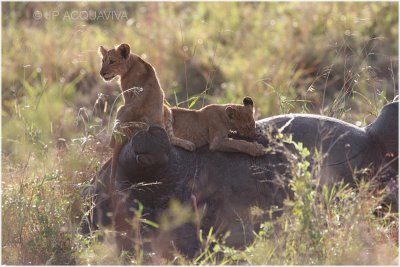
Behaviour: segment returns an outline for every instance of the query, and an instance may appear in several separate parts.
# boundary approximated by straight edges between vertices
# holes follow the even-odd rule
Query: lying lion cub
[[[238,152],[242,152],[254,156],[260,156],[265,154],[263,145],[253,142],[228,138],[228,134],[232,131],[234,131],[241,136],[250,138],[254,138],[256,135],[255,121],[253,115],[253,100],[249,97],[243,98],[243,105],[233,104],[218,105],[214,104],[206,106],[199,110],[193,110],[175,107],[171,108],[164,105],[164,121],[166,130],[170,139],[184,148],[191,151],[198,147],[208,144],[211,151]]]

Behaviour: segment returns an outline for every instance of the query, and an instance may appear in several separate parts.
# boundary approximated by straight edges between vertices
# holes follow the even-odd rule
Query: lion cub
[[[215,104],[206,106],[199,110],[193,110],[175,107],[169,108],[164,105],[164,115],[165,127],[169,137],[177,142],[183,142],[178,145],[184,148],[191,151],[198,147],[208,144],[211,151],[238,152],[242,152],[254,156],[260,156],[265,154],[264,146],[255,142],[250,142],[228,138],[228,134],[232,131],[234,131],[241,136],[251,138],[256,137],[256,130],[254,117],[253,100],[249,97],[243,98],[243,105],[233,104],[217,105]]]
[[[102,58],[102,65],[100,74],[105,81],[109,81],[118,76],[120,77],[120,84],[125,104],[118,108],[112,138],[111,136],[110,145],[113,149],[111,176],[110,185],[109,189],[111,193],[115,191],[115,183],[117,163],[120,152],[127,138],[131,137],[139,130],[147,128],[150,124],[163,126],[163,111],[164,93],[159,83],[155,70],[152,66],[137,55],[130,53],[130,46],[127,44],[122,44],[117,47],[108,50],[102,46],[99,47],[99,53]]]

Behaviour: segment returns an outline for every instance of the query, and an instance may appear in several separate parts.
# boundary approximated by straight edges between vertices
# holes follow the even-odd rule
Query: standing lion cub
[[[99,47],[99,52],[102,58],[102,65],[100,74],[106,82],[119,75],[120,79],[120,84],[125,104],[118,108],[112,138],[111,136],[110,145],[113,149],[112,165],[109,192],[113,193],[115,189],[116,170],[119,154],[125,142],[139,130],[147,128],[149,124],[163,126],[163,111],[164,93],[159,83],[155,70],[152,66],[137,55],[130,52],[130,46],[127,44],[122,44],[115,48],[107,50],[102,46]]]

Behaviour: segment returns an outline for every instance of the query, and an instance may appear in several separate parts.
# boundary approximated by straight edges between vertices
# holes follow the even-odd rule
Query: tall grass
[[[145,259],[116,256],[109,241],[102,243],[95,236],[91,239],[82,238],[77,232],[84,205],[80,189],[110,156],[105,126],[91,116],[91,110],[98,92],[109,94],[112,100],[119,93],[116,82],[105,84],[99,77],[100,60],[97,51],[99,45],[110,47],[123,42],[129,43],[135,53],[140,54],[154,65],[170,103],[195,104],[186,98],[200,96],[195,106],[211,103],[240,102],[245,94],[255,98],[257,114],[262,117],[291,112],[323,113],[363,126],[375,119],[384,104],[398,94],[398,3],[137,3],[2,3],[2,245],[2,263],[9,264],[70,264],[142,263]],[[213,245],[213,234],[203,243],[209,249],[193,263],[179,257],[175,263],[228,264],[347,264],[388,263],[398,252],[396,213],[389,213],[382,217],[373,216],[373,209],[379,201],[365,183],[357,192],[348,188],[338,188],[328,200],[312,187],[312,179],[305,168],[307,159],[302,159],[292,187],[299,193],[288,204],[293,212],[287,211],[276,221],[265,222],[254,244],[242,252],[227,248],[220,240],[217,246]],[[128,20],[64,20],[62,14],[68,10],[126,10]],[[35,19],[32,14],[36,9],[43,13],[58,10],[60,16],[48,19]],[[87,111],[89,121],[78,114],[81,107]],[[114,233],[105,233],[106,239]]]
[[[356,190],[343,183],[336,184],[331,187],[321,184],[320,163],[314,163],[310,172],[310,152],[302,144],[288,141],[294,145],[298,153],[289,156],[289,163],[292,177],[289,186],[294,193],[291,197],[287,197],[284,202],[282,215],[276,218],[265,221],[254,233],[256,237],[253,243],[243,250],[236,250],[225,245],[225,239],[229,234],[223,238],[216,238],[212,229],[204,235],[200,234],[203,251],[198,257],[192,260],[187,260],[176,250],[170,260],[160,258],[156,255],[146,254],[141,250],[134,257],[116,256],[110,233],[103,230],[96,232],[106,236],[106,242],[100,243],[96,241],[96,233],[90,240],[84,239],[80,240],[79,257],[79,263],[84,264],[115,263],[143,264],[226,265],[235,265],[239,264],[254,265],[337,265],[345,264],[356,265],[380,265],[395,264],[398,253],[398,214],[389,212],[380,212],[382,200],[386,193],[385,189],[379,191],[375,180],[365,180],[363,176],[357,179],[358,186]],[[169,220],[160,220],[160,227],[166,229],[175,227],[191,220],[184,208],[173,201],[170,210],[166,212]],[[251,207],[254,212],[253,216],[257,216],[257,208]],[[96,257],[94,253],[99,253],[103,258]]]

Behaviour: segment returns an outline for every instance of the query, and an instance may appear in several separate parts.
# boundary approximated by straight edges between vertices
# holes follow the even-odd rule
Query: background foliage
[[[2,4],[2,258],[4,264],[85,263],[119,262],[117,258],[107,255],[100,259],[96,257],[103,249],[100,244],[83,239],[76,233],[82,203],[78,188],[87,181],[110,155],[106,140],[109,133],[109,124],[92,116],[92,108],[99,91],[109,95],[109,108],[119,92],[117,82],[106,83],[99,77],[100,61],[97,50],[100,45],[111,47],[123,42],[130,44],[133,52],[142,56],[156,68],[162,86],[170,103],[186,107],[196,96],[200,96],[195,104],[197,108],[207,103],[240,102],[244,95],[250,95],[255,101],[258,118],[292,112],[305,112],[332,116],[363,126],[374,120],[382,106],[398,94],[398,3],[393,3],[121,3],[39,3],[11,2]],[[227,256],[225,263],[280,264],[298,264],[329,263],[364,264],[362,255],[367,251],[376,264],[387,263],[397,252],[397,225],[393,226],[392,221],[371,216],[370,209],[360,202],[369,197],[351,198],[345,193],[341,197],[349,203],[348,210],[343,207],[325,211],[328,224],[308,225],[309,229],[325,229],[329,235],[307,237],[296,218],[281,217],[289,227],[276,242],[280,247],[276,249],[269,239],[264,238],[243,252],[233,252],[221,244]],[[285,247],[283,240],[304,240],[307,247],[295,249],[289,246]],[[322,213],[318,205],[304,211],[313,216]],[[359,232],[369,231],[372,240],[359,239]],[[216,256],[210,252],[203,263],[212,263]],[[350,240],[345,229],[350,229],[355,241]],[[100,12],[107,12],[111,18],[102,18]],[[352,222],[348,213],[360,219]],[[270,231],[266,224],[265,236]],[[306,249],[316,248],[307,254]],[[351,228],[338,227],[344,224]]]

